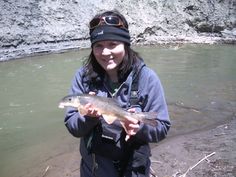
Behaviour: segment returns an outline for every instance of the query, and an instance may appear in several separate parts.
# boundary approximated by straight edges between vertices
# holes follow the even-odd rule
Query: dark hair
[[[138,53],[132,49],[131,48],[128,44],[124,43],[125,47],[125,55],[123,60],[119,66],[118,73],[119,81],[121,82],[125,80],[132,69],[137,70],[139,65],[142,60]],[[93,53],[93,51],[92,50],[90,54],[87,59],[86,61],[85,59],[84,66],[86,67],[86,71],[85,76],[88,78],[85,80],[89,80],[93,82],[100,82],[104,76],[105,75],[105,71],[100,65],[97,61]],[[115,10],[111,11],[107,11],[103,13],[98,14],[93,18],[103,17],[101,16],[106,16],[110,15],[117,16],[121,19],[124,24],[124,25],[128,30],[128,24],[124,16],[117,11],[118,10]],[[90,33],[92,32],[90,29]]]

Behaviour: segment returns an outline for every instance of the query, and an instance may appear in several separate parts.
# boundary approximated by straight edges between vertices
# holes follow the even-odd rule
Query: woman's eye
[[[114,48],[119,44],[115,42],[111,42],[110,44],[109,42],[109,48]]]
[[[111,42],[110,47],[116,47],[118,45],[116,43],[112,43]]]
[[[103,50],[103,46],[101,45],[95,45],[94,47],[93,45],[93,50],[98,52]]]
[[[101,46],[103,45],[98,44],[93,46],[95,47],[94,48],[98,49],[103,47]]]

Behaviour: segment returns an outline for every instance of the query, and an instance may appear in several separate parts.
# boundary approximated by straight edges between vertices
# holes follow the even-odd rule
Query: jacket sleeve
[[[144,112],[156,112],[157,114],[156,120],[157,122],[157,126],[155,127],[145,124],[141,123],[140,125],[140,129],[135,136],[138,139],[144,142],[157,142],[165,138],[170,127],[170,122],[167,105],[166,102],[162,85],[159,78],[158,77],[155,72],[150,69],[146,67],[145,67],[141,73],[140,76],[139,82],[139,86],[140,96],[147,97],[147,101],[143,109]]]
[[[82,137],[88,134],[93,128],[98,123],[99,119],[83,116],[79,113],[77,109],[73,108],[67,108],[64,121],[66,126],[68,130],[73,136],[78,137]],[[69,94],[78,94],[85,93],[85,89],[82,83],[83,82],[82,75],[83,72],[82,67],[81,69],[77,71],[72,81],[72,84],[70,89]]]

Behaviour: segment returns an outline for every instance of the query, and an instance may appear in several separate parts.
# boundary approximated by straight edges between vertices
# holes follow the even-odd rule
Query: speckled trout
[[[84,106],[89,103],[91,104],[93,108],[97,109],[104,119],[108,124],[112,124],[115,120],[118,120],[122,122],[126,119],[129,118],[133,118],[139,121],[152,126],[156,126],[157,124],[157,120],[156,122],[157,117],[157,113],[151,112],[138,112],[134,113],[127,111],[123,109],[119,106],[118,102],[111,98],[103,97],[87,94],[81,94],[77,95],[69,95],[64,97],[60,102],[58,107],[60,108],[71,107],[77,108],[81,115],[84,115]]]

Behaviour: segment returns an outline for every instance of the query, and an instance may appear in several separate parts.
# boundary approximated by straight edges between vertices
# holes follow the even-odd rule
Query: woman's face
[[[94,55],[97,61],[102,67],[105,71],[109,73],[110,72],[117,71],[119,64],[122,62],[125,55],[125,46],[123,42],[115,41],[99,41],[94,44],[92,48],[93,52]]]

